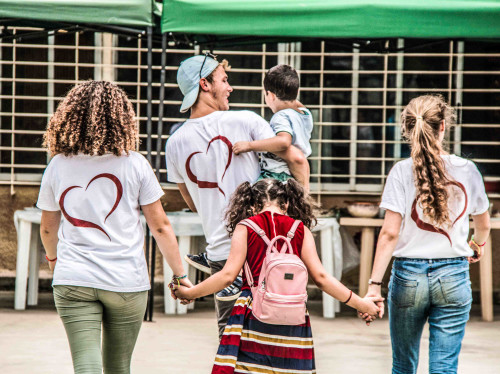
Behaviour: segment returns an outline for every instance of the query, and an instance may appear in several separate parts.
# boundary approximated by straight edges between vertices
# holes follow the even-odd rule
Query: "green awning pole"
[[[152,27],[148,27],[147,30],[147,76],[147,138],[146,142],[147,154],[147,159],[151,165],[152,160],[152,114],[152,49],[153,45],[152,36],[153,31]],[[149,266],[151,281],[151,288],[149,292],[148,303],[144,320],[152,321],[152,316],[154,300],[154,281],[155,259],[155,241],[151,242],[149,226],[146,224],[146,256],[147,262],[151,265]],[[151,251],[151,257],[149,256]]]

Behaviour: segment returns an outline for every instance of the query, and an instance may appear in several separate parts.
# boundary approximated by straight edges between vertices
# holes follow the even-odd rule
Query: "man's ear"
[[[200,86],[201,90],[205,91],[205,92],[209,90],[209,83],[206,78],[201,78],[200,81]]]

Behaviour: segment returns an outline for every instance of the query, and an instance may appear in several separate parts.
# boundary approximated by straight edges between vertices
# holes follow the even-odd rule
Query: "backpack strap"
[[[260,226],[251,220],[249,219],[245,219],[238,223],[246,226],[250,228],[254,231],[263,239],[267,246],[268,244],[269,246],[270,241],[265,232]]]
[[[265,232],[260,226],[251,220],[249,219],[245,219],[238,223],[244,225],[248,227],[258,234],[264,241],[268,246],[270,242],[270,241]],[[245,261],[244,267],[244,271],[248,282],[252,290],[255,288],[254,283],[253,277],[249,266],[247,261]]]
[[[301,222],[302,221],[296,220],[295,221],[287,234],[287,236],[290,240],[290,242],[293,238],[295,234],[296,230]]]
[[[280,235],[278,235],[271,240],[270,245],[268,245],[267,254],[271,253],[272,248],[277,249],[276,244],[278,240],[283,240],[284,244],[279,252],[282,253],[286,253],[287,251],[291,254],[293,254],[293,250],[290,241],[290,239],[284,236]]]
[[[253,277],[248,263],[246,260],[243,269],[247,279],[247,281],[249,285],[253,292],[254,287],[255,289]]]
[[[295,220],[288,233],[287,234],[287,238],[289,239],[290,243],[293,238],[295,234],[296,230],[301,222],[302,221],[296,220]],[[284,244],[281,250],[282,254],[284,252],[286,252],[286,247],[285,249],[286,244]],[[294,253],[293,252],[290,248],[290,253]]]
[[[279,236],[275,237],[272,241],[268,238],[264,230],[256,223],[249,219],[245,219],[238,223],[244,225],[248,227],[258,234],[264,241],[268,247],[267,254],[274,248],[277,250],[274,245],[277,240],[281,239],[285,241],[282,248],[280,252],[285,254],[288,248],[289,254],[294,254],[290,243],[293,238],[298,227],[301,221],[295,219],[295,221],[287,234],[287,237]],[[251,288],[255,288],[254,283],[253,277],[251,273],[250,268],[246,260],[244,266],[244,271],[248,282]]]

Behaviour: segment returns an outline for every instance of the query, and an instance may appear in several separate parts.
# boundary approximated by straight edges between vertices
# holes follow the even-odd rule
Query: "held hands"
[[[190,295],[189,288],[191,287],[187,287],[183,285],[179,285],[175,284],[174,283],[172,291],[175,296],[179,298],[186,299],[192,299],[192,296]]]
[[[175,300],[180,299],[181,303],[181,304],[186,305],[191,303],[195,300],[193,299],[188,297],[184,297],[177,289],[181,287],[183,289],[188,290],[188,289],[193,287],[193,285],[189,279],[186,278],[178,280],[179,284],[176,282],[178,281],[173,279],[169,284],[169,286],[171,293],[171,297]]]
[[[385,300],[381,295],[379,286],[369,288],[368,292],[362,300],[365,303],[364,308],[358,308],[358,317],[364,320],[368,326],[372,322],[377,318],[383,318],[385,310],[384,301]]]
[[[236,142],[233,146],[233,150],[234,154],[239,155],[239,154],[248,152],[252,151],[250,144],[250,142],[246,141],[238,141],[240,142]]]
[[[484,252],[484,247],[482,246],[480,246],[473,240],[472,239],[469,243],[470,248],[474,251],[474,256],[470,257],[467,258],[468,262],[471,263],[475,263],[480,261],[483,256]]]

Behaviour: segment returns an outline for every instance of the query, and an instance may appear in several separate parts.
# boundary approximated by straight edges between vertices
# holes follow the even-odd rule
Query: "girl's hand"
[[[370,314],[366,312],[358,311],[358,317],[362,319],[366,322],[367,326],[377,318],[382,318],[384,314],[384,308],[385,308],[383,300],[385,300],[380,296],[375,296],[367,294],[363,300],[372,301],[376,304],[375,305],[379,308],[379,310],[378,314],[374,315],[370,315]]]
[[[171,293],[171,297],[176,301],[179,297],[181,300],[181,304],[186,305],[191,303],[195,300],[190,300],[185,298],[181,298],[176,295],[174,286],[176,286],[175,282],[173,280],[169,285],[169,286]],[[178,280],[181,285],[185,287],[190,288],[194,286],[188,278],[183,278],[185,279]]]
[[[180,280],[181,285],[182,285],[188,288],[194,287],[190,280],[187,278]],[[194,302],[194,299],[191,299],[181,298],[181,304],[186,305],[190,304],[190,303]]]
[[[381,308],[376,303],[383,303],[384,298],[380,297],[366,297],[361,299],[358,307],[358,315],[366,321],[367,325],[374,320],[380,315]]]
[[[174,284],[172,289],[172,293],[178,298],[188,300],[192,300],[193,298],[191,295],[190,288],[187,287],[182,285],[179,286],[179,285]]]

